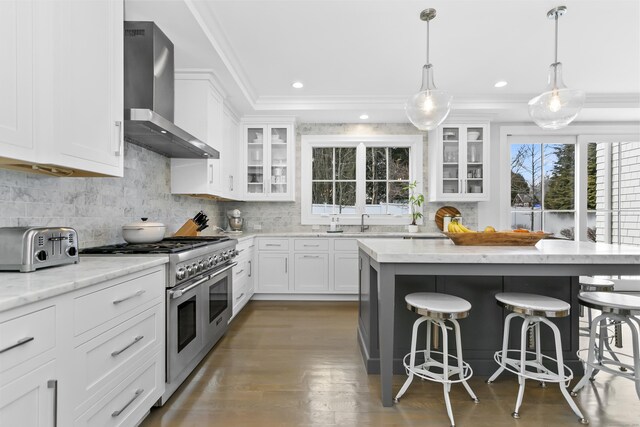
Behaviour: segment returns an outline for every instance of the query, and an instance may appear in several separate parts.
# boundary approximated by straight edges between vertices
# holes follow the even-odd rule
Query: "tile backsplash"
[[[132,144],[125,144],[125,162],[124,178],[60,178],[0,169],[0,226],[69,226],[77,230],[81,247],[87,247],[122,242],[121,226],[144,217],[167,225],[169,234],[175,232],[186,220],[202,210],[211,218],[209,224],[223,224],[222,204],[214,201],[170,194],[170,159]]]

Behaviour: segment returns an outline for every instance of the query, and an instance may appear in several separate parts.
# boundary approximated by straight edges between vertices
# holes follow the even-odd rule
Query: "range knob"
[[[191,265],[187,265],[186,270],[187,276],[191,276],[194,272],[193,267]]]
[[[205,260],[200,260],[198,263],[199,269],[200,271],[204,271],[207,267],[206,262]]]
[[[231,250],[232,256],[233,257],[235,257],[239,255],[239,251],[234,249],[235,250]]]
[[[219,258],[218,255],[214,255],[213,258],[213,264],[215,265],[219,262]]]
[[[194,274],[200,271],[200,267],[199,266],[195,261],[192,265],[192,270]]]
[[[207,266],[210,268],[214,266],[214,260],[212,256],[210,256],[207,261]]]
[[[185,268],[181,267],[176,271],[176,279],[178,280],[182,280],[186,277],[187,273],[187,271]]]
[[[228,260],[229,258],[229,253],[226,251],[225,250],[222,254],[222,258],[225,260]]]

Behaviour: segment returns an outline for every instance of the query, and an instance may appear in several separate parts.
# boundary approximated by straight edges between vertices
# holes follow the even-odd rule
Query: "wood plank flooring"
[[[287,427],[292,426],[449,426],[441,384],[416,380],[399,403],[390,409],[381,406],[378,376],[366,374],[356,341],[357,302],[285,302],[251,301],[232,323],[228,332],[163,408],[154,408],[143,422],[142,427],[163,426]],[[451,397],[456,426],[489,426],[580,426],[555,384],[543,389],[536,382],[528,381],[519,421],[511,418],[517,390],[517,381],[512,374],[503,374],[496,383],[487,386],[485,377],[473,377],[470,384],[480,400],[478,405],[471,401],[461,385],[453,385]],[[592,426],[640,426],[640,404],[631,381],[601,373],[576,399]],[[394,380],[394,394],[401,387],[405,377],[399,374]],[[460,325],[464,334],[464,319]]]

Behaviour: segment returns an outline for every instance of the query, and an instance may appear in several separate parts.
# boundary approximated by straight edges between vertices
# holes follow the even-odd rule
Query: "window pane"
[[[386,203],[387,199],[387,186],[386,182],[367,182],[366,187],[366,204],[371,205],[378,205]]]
[[[389,180],[409,180],[409,147],[404,147],[402,148],[389,148]]]
[[[512,229],[518,228],[522,228],[527,229],[533,231],[542,229],[541,222],[541,212],[518,210],[511,212],[511,225]]]
[[[332,171],[333,165],[333,148],[313,148],[312,180],[329,180],[333,179]]]
[[[338,208],[337,213],[355,213],[356,193],[356,182],[336,182],[336,204]]]
[[[511,144],[511,206],[514,208],[535,209],[539,209],[542,195],[542,153],[540,144]]]
[[[407,182],[397,182],[389,183],[388,200],[389,200],[388,211],[387,213],[392,214],[409,214],[408,199],[408,190],[403,189],[409,184],[408,180]]]
[[[574,209],[574,205],[575,193],[574,189],[575,173],[575,146],[572,144],[550,144],[545,146],[545,163],[544,167],[545,175],[545,186],[544,205],[545,209],[562,210],[570,210]]]
[[[547,232],[554,233],[554,237],[567,239],[570,240],[574,240],[575,234],[575,217],[573,212],[545,212],[544,221],[544,231]]]
[[[337,180],[356,180],[356,147],[352,148],[336,148],[335,176]]]
[[[386,148],[366,148],[366,180],[387,180],[386,164]]]
[[[312,214],[329,214],[333,213],[333,183],[329,182],[312,182]]]

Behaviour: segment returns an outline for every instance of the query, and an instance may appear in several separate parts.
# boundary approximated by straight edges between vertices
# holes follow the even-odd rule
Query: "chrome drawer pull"
[[[53,388],[54,392],[53,399],[53,427],[57,427],[58,422],[57,424],[58,400],[58,381],[56,380],[48,380],[47,383],[47,388]]]
[[[267,243],[266,245],[265,243],[265,246],[274,247],[279,247],[282,245],[280,244],[271,244]]]
[[[321,245],[317,244],[312,244],[314,245],[309,244],[305,244],[302,246],[307,247],[318,247]]]
[[[236,298],[236,302],[237,301],[244,297],[244,293],[240,293],[242,294]]]
[[[120,415],[123,411],[125,411],[127,407],[133,403],[144,391],[144,389],[140,388],[141,389],[137,389],[133,397],[126,403],[122,409],[114,411],[111,415],[112,417],[116,417]]]
[[[242,273],[244,270],[245,269],[242,269],[236,272],[237,275]]]
[[[34,337],[26,337],[18,340],[16,343],[5,348],[0,350],[0,354],[17,347],[27,343],[34,340]]]
[[[117,304],[116,305],[130,299],[141,295],[145,293],[147,291],[143,290],[138,290],[138,291],[131,295],[130,296],[119,299],[113,301],[113,304]]]
[[[320,256],[318,255],[304,255],[303,258],[320,258]]]
[[[144,338],[144,336],[140,335],[141,336],[136,336],[133,341],[121,349],[113,352],[111,354],[112,357],[116,357],[117,356]]]

